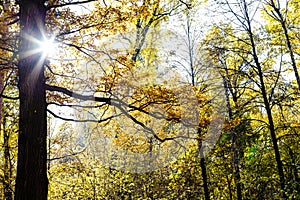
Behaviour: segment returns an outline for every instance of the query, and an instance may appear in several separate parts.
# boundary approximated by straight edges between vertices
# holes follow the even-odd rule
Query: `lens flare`
[[[43,55],[43,57],[51,56],[51,55],[55,54],[56,44],[54,40],[56,38],[52,37],[48,39],[47,38],[42,41],[38,41],[39,49],[38,47],[38,52],[41,52]]]
[[[43,37],[42,39],[38,39],[31,36],[27,34],[26,33],[23,37],[35,44],[36,44],[37,47],[36,48],[25,52],[21,52],[21,54],[20,56],[24,58],[31,56],[35,54],[39,54],[43,55],[41,57],[43,60],[50,56],[54,56],[55,53],[57,48],[57,44],[55,42],[55,36],[48,37],[44,36]]]

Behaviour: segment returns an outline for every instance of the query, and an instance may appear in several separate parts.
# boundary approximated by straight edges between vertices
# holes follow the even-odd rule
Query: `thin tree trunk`
[[[236,186],[237,192],[237,198],[238,200],[242,200],[242,196],[240,172],[239,166],[238,153],[236,145],[236,137],[234,128],[230,128],[231,135],[232,149],[233,155],[234,173],[234,178]],[[231,106],[230,101],[228,89],[228,85],[227,81],[225,77],[223,77],[223,82],[225,91],[227,106],[229,117],[230,121],[231,120],[233,119],[233,115]]]
[[[241,16],[235,13],[231,10],[231,11],[235,16],[241,23],[249,38],[250,42],[251,54],[254,61],[254,64],[257,71],[260,85],[260,89],[263,100],[264,106],[266,110],[267,115],[269,124],[269,129],[271,138],[273,145],[274,152],[277,165],[278,172],[280,179],[280,185],[282,192],[282,197],[287,200],[287,196],[285,193],[285,180],[283,168],[283,164],[282,164],[279,150],[278,143],[276,136],[274,123],[272,113],[271,107],[269,102],[268,95],[266,89],[262,67],[260,62],[259,61],[257,53],[257,49],[254,37],[252,30],[251,21],[252,23],[252,17],[249,16],[249,12],[248,8],[247,3],[245,0],[241,0],[240,2],[239,0],[239,6],[243,15],[244,16]],[[227,4],[229,4],[227,0]]]
[[[266,89],[263,75],[262,68],[257,55],[255,41],[254,43],[254,38],[251,27],[249,17],[247,16],[248,22],[247,20],[249,30],[248,28],[248,33],[251,44],[252,51],[252,55],[257,69],[260,82],[260,87],[262,96],[268,119],[269,125],[269,129],[273,146],[276,161],[277,165],[278,172],[280,179],[280,186],[282,191],[282,195],[284,199],[288,199],[285,193],[285,178],[284,174],[283,167],[279,150],[278,143],[276,136],[274,123],[272,115],[272,111],[269,102]]]
[[[200,159],[200,164],[202,176],[203,184],[204,193],[205,197],[205,200],[210,200],[210,195],[208,185],[208,180],[207,176],[206,165],[204,156],[203,152],[202,143],[201,139],[198,139],[198,148]],[[198,134],[200,134],[200,127],[198,130]]]
[[[197,82],[196,84],[195,78],[196,78],[194,62],[194,49],[192,40],[191,35],[191,23],[189,14],[187,14],[187,32],[186,30],[187,35],[189,63],[190,70],[191,76],[191,82],[192,86],[196,86]],[[200,164],[202,177],[203,183],[203,188],[204,192],[205,200],[210,200],[210,192],[208,186],[208,182],[206,166],[205,159],[204,157],[202,145],[202,141],[199,139],[198,142],[198,148],[200,159]],[[199,137],[200,139],[200,128],[198,128],[198,131]]]
[[[283,164],[282,163],[278,145],[278,142],[276,137],[275,128],[273,120],[271,108],[268,100],[266,91],[264,83],[263,75],[262,71],[260,67],[258,67],[260,83],[261,83],[261,90],[265,107],[267,114],[269,125],[269,129],[273,145],[274,152],[277,165],[278,172],[280,179],[280,183],[281,189],[283,192],[283,196],[286,200],[287,198],[285,194],[285,180],[283,168]],[[258,60],[257,56],[255,59],[255,60]],[[256,63],[260,64],[256,61]]]
[[[45,23],[46,9],[44,5],[44,0],[19,0],[20,11],[20,25],[21,29],[19,47],[19,61],[18,65],[19,81],[20,112],[19,125],[18,152],[17,175],[15,193],[15,200],[46,200],[48,191],[47,166],[47,151],[46,142],[47,138],[46,111],[46,101],[44,75],[44,61],[42,57],[42,51],[31,55],[27,53],[38,48],[37,44],[30,38],[34,38],[42,41],[45,28]]]
[[[0,136],[2,132],[1,128],[2,120],[3,120],[2,113],[2,101],[3,85],[3,70],[0,70],[0,94],[1,92],[0,101]],[[5,180],[3,180],[3,183],[2,183],[5,189]],[[5,190],[4,188],[4,192],[5,194]],[[2,194],[1,197],[3,197]]]
[[[297,83],[299,91],[300,89],[300,79],[296,63],[294,56],[294,51],[293,53],[292,46],[290,40],[290,38],[288,34],[288,31],[284,22],[281,23],[283,30],[284,28],[284,34],[286,39],[286,43],[288,48],[291,60],[293,69]]]
[[[3,100],[1,96],[0,97],[0,134],[3,133],[3,151],[4,161],[3,172],[4,177],[3,181],[4,195],[4,199],[7,200],[12,200],[11,181],[11,174],[12,174],[10,153],[9,138],[9,134],[6,130],[5,128],[6,126],[6,118],[2,111],[3,111]],[[0,72],[0,90],[1,94],[3,94],[4,86],[4,81],[5,73],[2,69]],[[3,126],[3,130],[1,130],[1,123]]]
[[[205,200],[209,200],[210,199],[208,186],[207,175],[206,169],[205,158],[203,157],[201,157],[200,164],[202,173],[203,185],[204,190]]]

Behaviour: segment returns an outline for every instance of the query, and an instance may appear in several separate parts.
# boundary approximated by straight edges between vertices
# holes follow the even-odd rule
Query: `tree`
[[[231,25],[225,24],[223,27],[222,24],[213,26],[206,36],[204,43],[207,55],[205,56],[209,63],[213,63],[222,77],[227,106],[228,117],[228,121],[225,126],[223,136],[225,139],[228,131],[230,133],[232,153],[232,161],[234,176],[233,176],[236,189],[237,199],[242,199],[242,184],[240,172],[239,156],[245,147],[243,146],[243,142],[239,141],[243,136],[243,132],[247,130],[240,130],[239,126],[245,125],[247,127],[246,123],[242,121],[247,111],[247,106],[251,100],[246,99],[245,91],[247,90],[249,84],[245,75],[245,71],[247,68],[247,64],[239,57],[244,54],[238,48],[244,49],[242,42],[235,40],[235,36],[233,36]],[[228,177],[228,182],[230,193],[230,199],[232,199],[231,184]],[[240,100],[242,95],[245,100]],[[235,52],[230,52],[233,48]]]
[[[46,90],[59,93],[85,101],[94,100],[92,101],[103,103],[103,105],[111,105],[114,100],[114,106],[121,110],[122,113],[138,124],[147,129],[145,125],[129,114],[122,107],[124,103],[117,99],[113,99],[109,97],[95,97],[92,95],[86,95],[78,94],[66,88],[45,84],[44,69],[46,62],[44,52],[40,51],[39,41],[47,40],[46,26],[47,10],[53,9],[69,5],[92,2],[92,1],[73,2],[66,3],[62,2],[53,4],[53,2],[42,0],[31,1],[27,0],[18,1],[20,9],[20,24],[19,59],[18,66],[20,109],[18,151],[18,160],[15,199],[47,199],[48,186],[47,173],[47,152],[46,148],[47,134],[47,124],[46,115],[47,111],[46,94]],[[77,30],[68,30],[73,24],[75,18],[66,25],[67,32],[62,33],[58,36],[65,40],[68,34],[73,33],[77,33],[89,27],[98,27],[100,30],[106,23],[93,25],[85,24]],[[77,50],[93,60],[95,60],[86,50],[88,51],[85,46],[78,43],[71,44],[65,42],[64,44]],[[122,12],[111,7],[108,9],[102,9],[103,11],[111,9],[120,24],[124,22],[124,17]],[[164,13],[162,9],[162,14],[158,14],[158,19],[162,16],[168,15],[183,4],[178,1],[174,1],[175,6],[168,12]],[[152,16],[146,26],[145,30],[141,35],[146,38],[147,30],[154,20]],[[133,62],[135,57],[139,52],[143,44],[143,37],[142,43],[138,44],[133,55]],[[154,2],[154,8],[150,7],[150,12],[153,8],[155,18],[160,7],[156,6],[158,2]],[[115,116],[111,116],[100,120],[95,120],[99,123],[108,120]],[[139,108],[131,105],[129,109],[144,111]],[[151,133],[162,142],[166,139],[161,139],[153,132]],[[49,110],[50,113],[56,117],[60,117],[59,116]],[[101,17],[107,14],[100,13]],[[110,90],[103,93],[109,94]]]
[[[174,64],[180,70],[187,74],[186,76],[186,80],[195,90],[197,94],[201,95],[201,91],[207,90],[209,84],[209,81],[206,82],[204,76],[210,76],[200,58],[201,54],[200,40],[201,34],[199,30],[195,27],[197,16],[196,18],[195,10],[189,9],[183,15],[183,19],[184,35],[180,37],[182,41],[185,52],[185,55],[176,55],[177,58],[175,59]],[[203,135],[207,132],[207,124],[203,125],[203,121],[208,119],[203,119],[199,121],[199,126],[197,129],[198,140],[197,143],[198,150],[202,175],[204,196],[206,200],[210,200],[210,192],[208,186],[208,179],[205,159],[203,151],[202,139]],[[213,81],[217,82],[217,78]],[[203,101],[203,99],[199,99],[199,101]],[[204,106],[201,108],[204,109]],[[215,97],[211,97],[212,99]]]
[[[1,171],[1,198],[8,200],[10,200],[13,198],[15,170],[16,154],[16,137],[18,132],[17,119],[18,111],[14,108],[18,107],[15,82],[16,76],[13,72],[15,69],[14,63],[16,54],[14,52],[16,51],[15,40],[16,39],[14,31],[7,24],[13,24],[15,19],[14,6],[9,4],[9,1],[2,1],[0,5],[0,53],[1,57],[0,62],[0,128],[0,151],[2,156],[0,161]]]
[[[295,76],[296,81],[298,86],[298,89],[300,89],[300,79],[297,67],[296,59],[295,57],[296,47],[294,47],[293,41],[295,37],[296,36],[292,36],[298,33],[292,33],[295,31],[291,30],[292,28],[297,26],[297,15],[293,14],[291,10],[298,9],[293,6],[293,4],[297,4],[298,3],[293,1],[287,0],[285,3],[286,8],[282,8],[282,4],[284,4],[283,2],[271,0],[266,0],[268,1],[264,1],[265,6],[264,10],[266,14],[270,17],[268,26],[270,27],[275,27],[277,26],[273,24],[275,23],[279,23],[282,30],[276,30],[276,34],[278,34],[278,32],[283,32],[284,36],[284,38],[290,58],[290,60]],[[270,31],[273,32],[272,28],[270,28],[269,32]],[[275,40],[277,39],[275,35]],[[292,11],[296,13],[298,12]]]
[[[30,0],[23,0],[19,2],[20,10],[20,25],[19,60],[18,66],[19,80],[18,86],[19,86],[20,107],[19,128],[18,151],[18,157],[17,174],[15,195],[15,199],[47,199],[48,186],[47,171],[47,157],[46,140],[47,136],[46,105],[46,98],[44,72],[44,65],[45,59],[41,51],[31,55],[29,53],[39,48],[38,44],[34,43],[30,37],[40,41],[44,39],[45,29],[46,8],[44,0],[28,1]]]
[[[224,1],[224,4],[227,5],[228,10],[233,16],[237,21],[237,25],[242,28],[246,36],[245,38],[239,38],[239,40],[244,41],[248,45],[249,51],[249,55],[251,55],[253,64],[252,67],[257,74],[258,80],[258,85],[266,112],[268,121],[268,129],[269,129],[274,151],[280,181],[280,185],[282,192],[282,196],[286,199],[285,186],[285,180],[282,161],[278,145],[278,140],[276,136],[276,130],[272,113],[272,109],[270,104],[270,100],[268,97],[268,89],[265,78],[264,70],[264,66],[260,60],[258,44],[256,38],[255,31],[253,27],[253,22],[250,7],[251,9],[251,5],[255,6],[255,1],[249,3],[245,1],[237,2],[235,3],[227,1]]]
[[[175,24],[182,27],[180,13],[184,16],[198,8],[198,2],[177,0],[139,0],[105,1],[89,0],[69,1],[23,0],[5,0],[0,2],[0,89],[1,93],[0,176],[0,188],[5,199],[40,199],[96,198],[105,199],[236,199],[299,198],[299,112],[298,81],[291,81],[289,71],[297,73],[299,49],[296,44],[299,40],[297,13],[292,12],[299,9],[299,0],[287,0],[284,7],[281,1],[213,1],[227,21],[193,29],[190,14],[184,22],[186,29],[175,36],[169,27]],[[227,102],[228,117],[220,137],[210,153],[204,159],[206,138],[210,128],[221,127],[223,123],[210,120],[216,116],[218,120],[223,113],[215,111],[214,103],[221,107]],[[56,53],[47,53],[42,43],[55,46]],[[264,18],[257,22],[256,13],[262,8]],[[185,150],[187,141],[191,141],[189,148]],[[15,171],[18,146],[17,174]],[[58,122],[57,129],[53,129],[54,122]],[[226,99],[221,98],[225,88]],[[215,80],[220,74],[223,80]],[[199,21],[206,17],[201,14]],[[200,35],[199,40],[194,37]]]
[[[14,100],[4,99],[2,103],[3,103],[2,120],[2,126],[0,144],[1,153],[3,157],[0,162],[1,170],[1,181],[3,194],[2,198],[9,200],[13,198],[14,185],[14,181],[16,165],[17,147],[18,124],[17,121],[19,119],[14,116],[19,111],[15,108],[19,106],[17,104]]]

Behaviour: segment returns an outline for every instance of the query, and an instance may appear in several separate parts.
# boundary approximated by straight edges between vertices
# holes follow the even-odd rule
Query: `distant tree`
[[[284,173],[282,160],[281,159],[281,155],[279,150],[278,141],[276,134],[276,129],[273,116],[271,104],[271,100],[268,94],[270,88],[265,76],[266,76],[265,72],[266,68],[263,64],[267,61],[262,62],[260,54],[263,50],[260,49],[260,44],[257,40],[258,36],[254,27],[254,23],[253,19],[257,9],[257,1],[253,1],[249,2],[244,0],[242,1],[233,2],[227,1],[222,1],[221,5],[225,5],[224,9],[233,16],[236,21],[235,25],[242,30],[241,37],[237,36],[236,37],[238,40],[244,42],[248,46],[244,50],[248,52],[249,57],[244,57],[245,61],[249,60],[251,68],[256,74],[258,79],[256,83],[260,91],[261,96],[263,101],[263,105],[267,115],[268,127],[270,134],[273,146],[276,163],[280,181],[280,185],[282,193],[282,197],[287,198],[286,193],[286,186]],[[271,87],[276,87],[276,83]]]
[[[297,32],[298,32],[296,27],[299,22],[297,18],[299,18],[299,5],[299,1],[290,0],[280,1],[268,0],[264,1],[264,12],[265,16],[268,16],[268,24],[265,26],[269,27],[268,30],[270,32],[274,35],[273,43],[277,46],[283,45],[281,40],[284,40],[285,45],[286,45],[292,67],[299,90],[300,88],[300,78],[299,73],[297,67],[297,62],[296,58],[297,52],[297,47],[295,43],[299,42],[299,37]],[[277,36],[283,34],[282,38]]]

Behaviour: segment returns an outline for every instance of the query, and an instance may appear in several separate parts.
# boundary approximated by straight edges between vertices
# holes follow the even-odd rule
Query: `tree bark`
[[[15,193],[15,200],[46,200],[48,191],[47,166],[47,157],[46,142],[47,136],[46,113],[46,101],[44,75],[44,67],[43,52],[38,52],[31,55],[29,54],[38,48],[38,44],[33,40],[42,40],[45,29],[45,23],[46,9],[44,5],[45,0],[19,0],[20,12],[20,23],[19,58],[18,66],[20,107],[19,129],[18,148],[18,156],[17,173]]]

